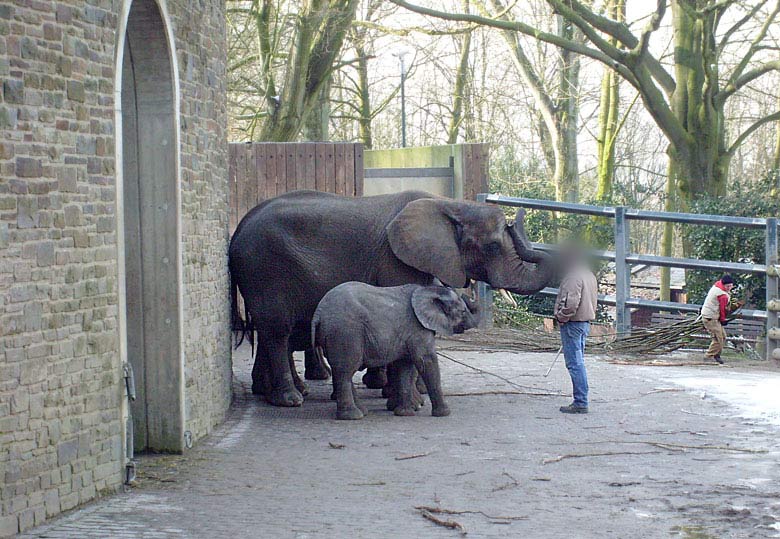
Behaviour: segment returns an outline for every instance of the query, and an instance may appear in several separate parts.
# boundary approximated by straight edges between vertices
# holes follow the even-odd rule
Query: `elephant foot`
[[[381,394],[382,398],[391,398],[395,395],[395,391],[393,385],[388,383],[382,389]]]
[[[252,394],[257,395],[264,395],[268,393],[268,388],[259,380],[254,380],[251,388]]]
[[[356,407],[362,412],[364,416],[368,414],[368,411],[366,407],[361,403],[356,402]]]
[[[339,420],[358,420],[363,418],[365,414],[357,407],[351,407],[353,408],[341,409],[337,409],[337,414],[336,418]]]
[[[442,417],[449,416],[451,412],[449,407],[445,403],[439,406],[432,409],[432,416],[437,417]]]
[[[288,389],[273,390],[266,398],[269,403],[275,406],[286,407],[297,407],[302,405],[303,401],[303,395],[296,389],[290,388]]]
[[[303,397],[307,396],[309,394],[309,390],[307,385],[298,377],[296,375],[294,382],[295,387],[298,391]]]
[[[307,380],[328,380],[331,374],[330,369],[322,363],[318,362],[315,364],[306,364],[304,374],[304,378]]]
[[[393,410],[394,416],[415,416],[415,409],[412,407],[408,407],[398,406]]]
[[[416,387],[417,391],[421,394],[427,394],[428,392],[427,388],[425,385],[424,380],[420,377],[418,377],[416,381]]]
[[[383,389],[387,383],[387,378],[385,370],[380,368],[370,368],[362,378],[363,383],[370,389]]]

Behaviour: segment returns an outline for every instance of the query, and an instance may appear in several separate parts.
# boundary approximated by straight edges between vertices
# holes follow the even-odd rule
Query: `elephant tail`
[[[323,365],[327,365],[325,361],[321,342],[318,338],[318,332],[319,328],[320,320],[319,310],[316,310],[313,316],[311,324],[311,345],[313,350],[319,361]]]
[[[238,287],[232,271],[230,271],[230,288],[231,310],[231,329],[234,335],[235,344],[234,345],[236,349],[241,345],[246,337],[252,346],[253,354],[254,352],[254,330],[250,314],[244,306],[246,317],[242,318],[239,308],[238,301]]]

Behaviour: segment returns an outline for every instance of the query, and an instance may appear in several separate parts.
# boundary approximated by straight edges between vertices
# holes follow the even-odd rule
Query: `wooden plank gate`
[[[350,196],[362,196],[364,179],[363,146],[359,143],[306,142],[302,143],[273,143],[251,142],[251,143],[229,143],[230,217],[230,229],[231,233],[244,215],[256,205],[264,200],[295,190],[308,189]]]

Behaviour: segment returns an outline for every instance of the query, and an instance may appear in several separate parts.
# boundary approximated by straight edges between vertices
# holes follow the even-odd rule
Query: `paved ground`
[[[23,536],[58,538],[225,538],[457,537],[460,533],[425,520],[415,506],[429,506],[459,512],[437,517],[461,524],[471,537],[578,538],[723,538],[780,537],[780,477],[778,427],[738,403],[729,404],[717,381],[755,376],[777,389],[779,374],[744,375],[736,369],[636,367],[591,360],[592,414],[567,417],[556,410],[569,400],[555,393],[570,386],[561,361],[548,379],[542,377],[554,355],[444,351],[454,358],[512,379],[520,388],[446,360],[442,369],[452,415],[446,418],[431,418],[429,405],[415,418],[397,418],[384,410],[384,400],[363,389],[371,413],[361,422],[335,422],[329,382],[315,383],[302,409],[276,409],[257,401],[248,391],[249,351],[242,349],[236,354],[237,400],[227,424],[185,456],[143,457],[139,485],[130,492],[103,500]],[[710,380],[710,386],[695,384],[698,379]],[[688,379],[687,389],[673,382]],[[769,402],[780,411],[780,399]]]

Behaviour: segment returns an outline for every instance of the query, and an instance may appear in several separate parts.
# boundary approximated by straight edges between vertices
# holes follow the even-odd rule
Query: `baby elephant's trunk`
[[[465,304],[469,312],[466,317],[464,330],[478,327],[481,319],[481,312],[478,301],[469,298],[466,294],[461,294],[461,297]]]

